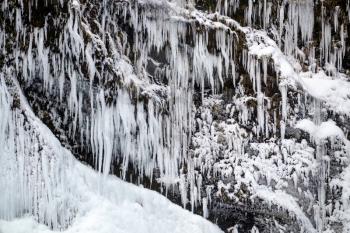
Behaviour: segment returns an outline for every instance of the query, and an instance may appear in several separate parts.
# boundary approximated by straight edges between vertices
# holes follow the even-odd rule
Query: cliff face
[[[50,130],[64,147],[82,162],[90,165],[103,174],[113,174],[125,180],[160,192],[176,203],[207,218],[228,232],[349,232],[350,171],[348,158],[350,151],[350,125],[349,38],[350,1],[313,0],[181,1],[49,0],[6,0],[1,3],[0,18],[0,75],[3,93],[11,97],[11,113],[21,114],[23,102],[27,102],[34,113]],[[34,155],[42,152],[40,139],[30,153],[25,153],[28,143],[20,141],[19,133],[14,133],[14,163],[19,163],[20,158],[33,157],[22,164],[30,169],[21,175],[27,179],[32,170],[40,172],[45,170]],[[32,198],[33,205],[25,209],[39,221],[57,229],[68,228],[74,216],[64,221],[41,216],[36,201],[46,196],[43,192]],[[10,218],[20,215],[5,207],[0,207],[0,218]],[[3,138],[9,138],[12,131],[4,126]],[[2,202],[13,200],[12,195],[3,195]],[[8,183],[0,181],[0,190],[5,190]],[[23,129],[32,137],[29,126]],[[0,165],[0,171],[6,173],[6,167]],[[65,211],[57,209],[57,216]],[[0,161],[6,159],[4,151]],[[29,186],[27,192],[35,191]],[[19,123],[15,128],[26,124]],[[18,145],[22,145],[21,154]]]

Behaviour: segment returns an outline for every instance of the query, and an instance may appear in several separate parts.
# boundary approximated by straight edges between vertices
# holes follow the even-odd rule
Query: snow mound
[[[341,113],[349,115],[350,113],[350,83],[348,80],[341,76],[337,78],[332,78],[328,76],[322,71],[318,73],[314,74],[310,72],[302,73],[301,75],[301,79],[304,87],[310,95],[321,100],[325,101],[325,103],[335,111]]]
[[[295,128],[297,128],[309,133],[313,138],[321,140],[323,139],[332,138],[336,138],[343,139],[345,138],[344,133],[336,124],[333,120],[329,120],[326,122],[322,122],[319,126],[315,125],[311,120],[307,119],[303,119],[296,124]]]
[[[74,160],[74,165],[71,169],[72,184],[75,184],[80,197],[79,204],[79,209],[75,219],[70,227],[62,232],[69,233],[75,233],[79,232],[90,233],[151,233],[158,233],[168,232],[181,233],[185,232],[194,233],[209,233],[222,232],[218,227],[201,217],[193,214],[172,203],[164,197],[157,193],[122,181],[112,176],[104,177],[87,167]],[[23,218],[15,219],[11,221],[0,221],[0,233],[43,233],[56,232],[51,230],[45,225],[37,223],[33,217],[28,216]]]

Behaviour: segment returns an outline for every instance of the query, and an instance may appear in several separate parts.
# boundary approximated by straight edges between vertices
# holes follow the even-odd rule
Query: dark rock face
[[[248,232],[257,228],[261,232],[345,232],[349,229],[346,220],[349,199],[346,184],[349,149],[350,86],[349,81],[349,8],[345,1],[281,1],[277,0],[257,1],[218,1],[174,2],[90,0],[59,1],[51,0],[38,3],[25,1],[3,1],[0,13],[0,38],[0,61],[1,77],[16,79],[35,114],[46,124],[64,146],[80,160],[92,166],[102,173],[114,174],[126,180],[160,192],[176,203],[207,218],[228,232]]]

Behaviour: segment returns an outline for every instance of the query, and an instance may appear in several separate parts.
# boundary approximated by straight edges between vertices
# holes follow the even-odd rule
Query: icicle
[[[339,6],[336,6],[334,10],[334,16],[333,14],[334,19],[333,20],[334,24],[334,28],[335,32],[337,32],[339,27],[339,14],[340,10]]]
[[[348,17],[350,21],[350,0],[347,0],[347,5],[346,9],[347,7]]]
[[[262,58],[263,72],[263,79],[265,84],[267,84],[267,58],[265,57]]]
[[[255,226],[254,225],[250,232],[253,233],[259,233],[259,231],[257,227]]]
[[[281,137],[283,140],[285,135],[285,131],[287,116],[287,86],[284,84],[280,84],[279,88],[281,93],[282,101],[282,111],[281,109],[282,115],[282,119],[280,123],[280,127]]]
[[[206,197],[204,197],[202,201],[203,211],[203,216],[204,218],[208,218],[209,217],[208,208],[208,201]]]
[[[279,7],[279,34],[279,38],[278,42],[279,42],[278,44],[281,49],[282,43],[282,37],[284,26],[284,13],[285,15],[284,8],[285,8],[284,4],[280,6]]]
[[[325,63],[329,63],[330,59],[329,60],[330,55],[330,51],[332,39],[331,32],[331,27],[327,21],[326,23],[324,18],[325,12],[325,10],[323,6],[323,1],[322,4],[322,35],[320,44],[321,48],[322,57],[321,58],[323,59]]]
[[[287,55],[293,55],[294,50],[297,48],[299,39],[301,40],[302,43],[306,43],[313,39],[314,19],[314,5],[313,1],[284,1],[280,7],[279,16],[279,47],[282,47],[282,41],[284,41],[284,50]],[[287,18],[288,22],[284,23],[285,19],[285,8],[289,9],[288,10]],[[302,36],[299,38],[299,33]],[[283,36],[283,31],[284,32],[284,39]],[[288,7],[285,6],[288,5]]]
[[[264,0],[263,18],[263,28],[266,29],[270,22],[271,8],[272,5],[271,2],[266,2],[266,0]]]
[[[253,0],[248,0],[248,8],[245,13],[245,20],[248,26],[251,26],[252,25],[253,11]]]

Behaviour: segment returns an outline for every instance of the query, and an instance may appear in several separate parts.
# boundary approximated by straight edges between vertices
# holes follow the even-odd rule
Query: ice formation
[[[109,173],[139,184],[158,184],[161,193],[179,192],[182,206],[210,218],[210,206],[217,200],[229,200],[238,206],[259,201],[282,215],[287,211],[297,223],[300,231],[311,232],[331,231],[332,222],[340,222],[347,229],[349,191],[347,186],[349,145],[346,121],[350,118],[350,86],[343,64],[347,52],[348,26],[343,17],[345,10],[350,21],[349,0],[346,9],[335,7],[330,20],[324,1],[302,0],[265,1],[219,0],[205,11],[200,9],[200,1],[92,1],[19,1],[15,2],[5,1],[1,2],[1,16],[7,20],[0,28],[0,89],[0,140],[2,151],[0,155],[0,190],[8,190],[0,195],[0,219],[9,220],[28,214],[33,215],[36,221],[54,229],[68,230],[83,208],[74,200],[80,200],[84,190],[76,190],[68,177],[73,176],[88,180],[88,188],[97,190],[113,204],[113,197],[105,196],[106,188],[113,189]],[[77,161],[67,157],[71,150],[81,160],[91,163],[99,173],[86,177]],[[330,175],[331,161],[344,167],[342,174]],[[294,129],[299,134],[307,133],[303,140],[289,135]],[[41,7],[52,10],[40,18],[37,10]],[[46,128],[36,120],[38,114],[50,127]],[[341,202],[329,196],[342,191]],[[315,27],[321,27],[319,38],[315,39]],[[252,226],[251,232],[260,232],[256,226]],[[5,23],[16,26],[11,31]],[[208,225],[209,230],[217,231],[215,227]],[[232,226],[232,232],[238,231],[238,227]],[[51,103],[39,102],[49,98]],[[239,13],[245,16],[235,20]],[[333,117],[343,124],[334,123]],[[283,229],[276,221],[275,227]]]
[[[3,79],[0,86],[2,91],[0,100],[3,119],[0,132],[3,149],[1,156],[1,189],[7,191],[1,193],[0,219],[0,232],[55,232],[50,229],[66,232],[157,232],[171,231],[176,232],[221,232],[218,227],[211,223],[182,209],[157,193],[128,184],[114,177],[101,175],[77,161],[69,151],[62,147],[60,143],[50,131],[33,113],[25,102],[21,93],[14,98],[19,98],[21,107],[13,112],[9,111],[14,97],[9,94],[8,88]],[[12,222],[6,221],[18,218]],[[10,88],[17,89],[16,85]],[[17,227],[19,223],[22,227]]]

